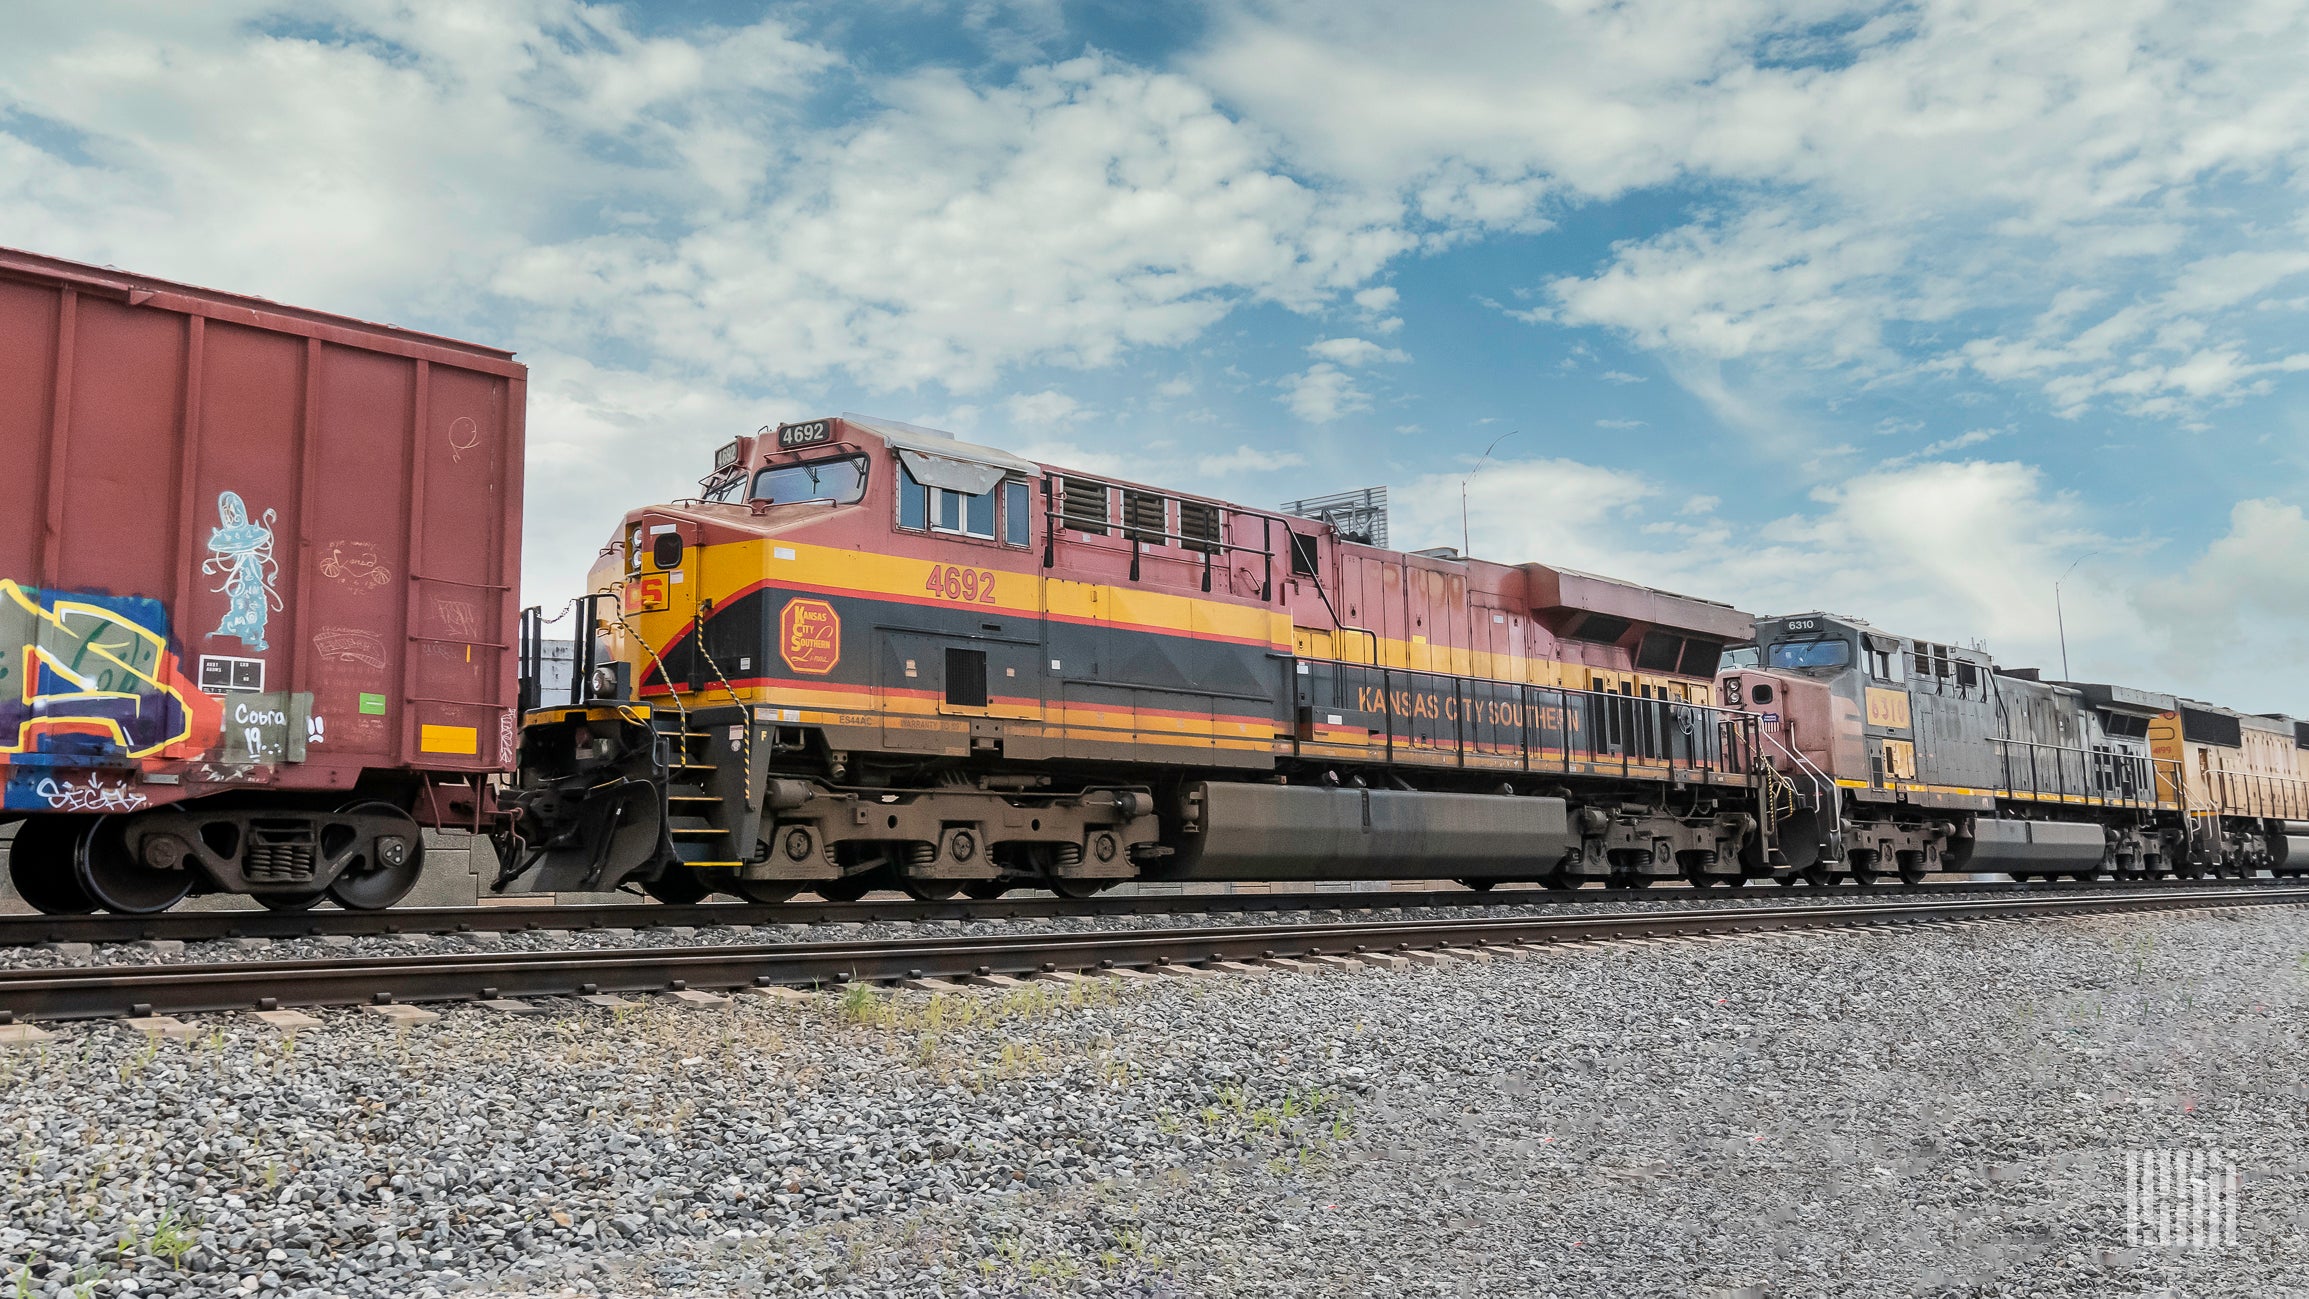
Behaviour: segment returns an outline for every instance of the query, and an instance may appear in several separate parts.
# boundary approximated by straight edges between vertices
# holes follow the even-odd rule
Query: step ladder
[[[750,854],[753,845],[736,843],[730,796],[732,781],[738,782],[741,799],[746,755],[742,741],[732,745],[726,737],[727,728],[704,727],[681,713],[655,713],[650,721],[664,765],[668,835],[678,858],[692,868],[738,868]]]

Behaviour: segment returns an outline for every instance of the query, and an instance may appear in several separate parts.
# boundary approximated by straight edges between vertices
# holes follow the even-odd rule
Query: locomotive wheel
[[[327,894],[326,889],[305,893],[257,893],[250,895],[268,910],[279,912],[302,912],[312,908]]]
[[[1007,881],[998,880],[979,880],[966,882],[961,888],[964,895],[977,900],[991,900],[1001,897],[1011,887]]]
[[[711,883],[703,877],[702,873],[684,865],[674,864],[664,867],[656,878],[642,883],[643,891],[659,902],[668,905],[686,906],[701,903],[713,890]]]
[[[948,901],[962,892],[962,882],[957,880],[925,879],[907,875],[900,878],[899,888],[911,899],[924,902]]]
[[[1775,877],[1775,881],[1783,888],[1793,888],[1809,882],[1800,871]]]
[[[1106,879],[1050,878],[1045,885],[1058,897],[1076,899],[1088,898],[1104,891],[1121,881]]]
[[[1744,887],[1748,884],[1750,877],[1744,874],[1733,874],[1733,875],[1711,878],[1719,878],[1724,887],[1731,888],[1739,888]]]
[[[1797,873],[1797,877],[1810,886],[1823,888],[1833,886],[1836,879],[1835,873],[1825,865],[1815,865]]]
[[[74,874],[83,892],[100,907],[115,914],[132,915],[154,914],[171,908],[186,897],[192,885],[192,873],[189,869],[161,870],[147,866],[130,852],[125,833],[125,818],[115,815],[97,817],[80,839],[74,861]]]
[[[388,860],[385,850],[376,839],[369,842],[328,885],[327,894],[346,910],[383,910],[401,901],[422,877],[424,852],[421,830],[406,811],[390,803],[369,800],[341,809],[346,814],[371,814],[392,816],[404,824],[397,835],[399,860]]]
[[[9,877],[19,897],[38,912],[49,915],[76,915],[94,912],[98,906],[79,885],[72,858],[82,825],[77,818],[37,817],[22,823],[9,850]]]
[[[800,882],[787,880],[750,880],[738,878],[729,882],[728,888],[738,896],[749,902],[764,904],[782,903],[792,898],[801,888]]]
[[[812,887],[821,898],[832,902],[845,903],[858,901],[874,887],[874,878],[879,871],[868,870],[854,873],[835,880],[815,882]]]
[[[1497,883],[1496,879],[1479,877],[1463,879],[1456,881],[1471,891],[1482,893],[1491,891]]]
[[[1696,889],[1704,889],[1714,886],[1718,881],[1718,877],[1710,874],[1704,870],[1695,868],[1687,873],[1686,878],[1689,884]]]

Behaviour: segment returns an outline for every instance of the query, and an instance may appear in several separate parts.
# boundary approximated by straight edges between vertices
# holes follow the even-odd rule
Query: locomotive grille
[[[250,838],[244,850],[242,863],[244,876],[251,882],[289,883],[311,881],[315,870],[315,847],[312,827],[303,823],[259,821],[252,826]]]

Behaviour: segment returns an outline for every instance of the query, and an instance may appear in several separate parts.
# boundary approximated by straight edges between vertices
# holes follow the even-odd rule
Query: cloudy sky
[[[564,599],[622,508],[687,489],[730,435],[781,420],[853,409],[926,423],[1043,458],[1256,502],[1385,483],[1399,544],[1457,544],[1460,481],[1505,433],[1469,486],[1474,551],[1611,573],[1777,613],[1827,606],[1932,640],[1984,643],[2006,663],[2057,665],[2052,588],[2062,576],[2074,672],[2309,716],[2309,207],[2309,6],[2247,0],[2192,6],[2137,0],[1752,4],[1731,0],[1126,3],[1122,0],[755,4],[209,0],[201,5],[22,2],[0,22],[0,243],[508,345],[533,367],[529,596]]]

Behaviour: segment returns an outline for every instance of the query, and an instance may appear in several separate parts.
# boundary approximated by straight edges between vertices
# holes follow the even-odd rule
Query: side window
[[[1291,570],[1294,577],[1319,578],[1319,550],[1315,537],[1293,531],[1291,535]]]
[[[999,523],[1003,539],[1014,545],[1026,545],[1026,484],[1008,479],[985,492],[974,494],[920,484],[902,464],[900,468],[898,524],[903,528],[938,531],[992,540],[997,537]]]
[[[1901,653],[1896,642],[1891,642],[1888,647],[1880,647],[1872,638],[1866,646],[1867,663],[1869,674],[1876,679],[1888,682],[1897,682],[1904,679],[1902,672]]]
[[[1022,481],[1012,480],[1003,483],[1000,488],[1002,507],[1002,540],[1006,545],[1025,546],[1030,543],[1030,501],[1028,484]]]
[[[901,465],[898,486],[900,527],[926,531],[929,526],[929,489],[920,483]]]

